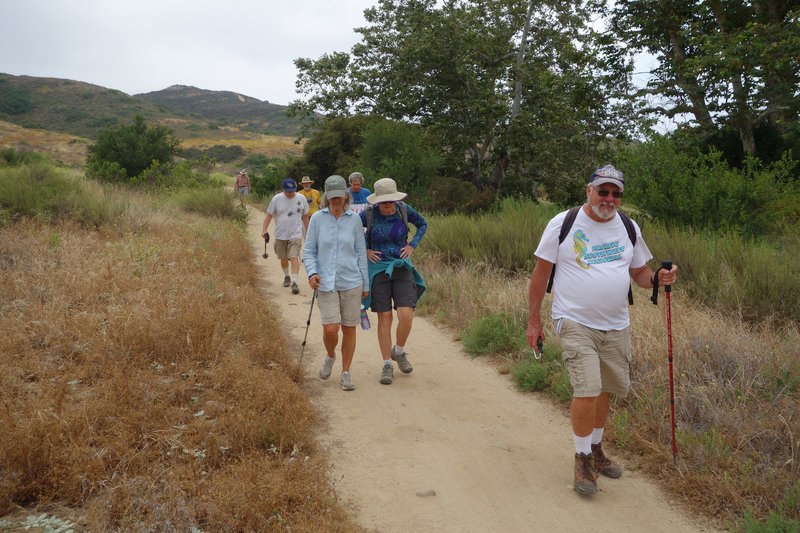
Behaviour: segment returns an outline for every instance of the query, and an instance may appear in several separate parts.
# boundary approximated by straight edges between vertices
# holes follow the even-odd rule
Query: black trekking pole
[[[269,241],[269,234],[265,232],[264,237],[265,248],[263,256],[262,257],[266,259],[268,258],[267,248],[267,244]]]
[[[302,360],[304,351],[306,344],[307,337],[310,324],[311,316],[312,315],[314,302],[317,295],[317,289],[315,289],[312,296],[311,304],[307,321],[307,326],[304,338],[302,344],[301,354],[299,363],[299,367],[302,368]]]
[[[675,465],[677,452],[675,433],[674,388],[673,375],[673,355],[672,342],[671,319],[671,286],[666,284],[665,289],[667,304],[666,309],[667,323],[668,345],[669,376],[670,388],[670,402],[672,430],[672,440],[673,462]],[[661,266],[654,275],[653,290],[653,295],[650,299],[657,305],[658,279],[658,271],[662,269],[669,271],[672,269],[672,261],[668,260],[663,260]]]

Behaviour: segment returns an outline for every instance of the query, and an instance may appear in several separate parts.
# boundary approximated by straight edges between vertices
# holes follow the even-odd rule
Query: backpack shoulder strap
[[[402,201],[398,201],[396,204],[398,208],[400,215],[406,229],[406,244],[409,240],[409,233],[410,233],[408,225],[408,207],[406,203]]]
[[[568,211],[563,221],[559,234],[559,245],[562,244],[572,227],[579,211],[583,206],[575,206]],[[546,291],[547,293],[551,293],[556,265],[554,262],[550,275]]]
[[[637,243],[637,238],[634,226],[632,220],[625,214],[620,211],[617,211],[626,229],[629,239],[635,247]]]
[[[370,204],[365,209],[366,230],[367,248],[371,250],[371,231],[374,219],[374,206]]]
[[[620,211],[617,211],[626,229],[629,238],[633,246],[635,247],[637,242],[637,238],[634,226],[632,220],[625,214]],[[633,305],[632,284],[629,284],[628,299],[629,305]]]

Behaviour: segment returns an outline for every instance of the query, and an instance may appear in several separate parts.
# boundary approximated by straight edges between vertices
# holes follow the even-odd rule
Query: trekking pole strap
[[[672,268],[672,260],[663,260],[661,265],[655,272],[651,281],[653,286],[653,292],[651,298],[652,303],[657,306],[658,294],[658,274],[660,270],[665,270],[669,272]],[[665,292],[671,292],[671,285],[665,285]]]

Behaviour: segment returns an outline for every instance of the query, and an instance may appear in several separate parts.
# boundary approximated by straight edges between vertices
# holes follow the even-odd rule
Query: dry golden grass
[[[287,351],[276,320],[259,290],[251,253],[239,229],[231,223],[177,215],[142,214],[139,220],[122,220],[119,229],[87,230],[73,224],[41,225],[27,220],[0,230],[0,430],[0,515],[20,506],[46,506],[55,502],[79,510],[81,527],[87,530],[159,530],[266,531],[288,528],[298,531],[356,531],[337,502],[324,459],[310,432],[315,416],[298,380],[295,355]]]
[[[768,319],[758,324],[750,324],[735,316],[724,316],[686,300],[680,291],[680,279],[671,296],[674,386],[678,453],[676,466],[672,459],[668,347],[665,294],[661,291],[658,308],[649,301],[652,292],[634,287],[635,305],[631,307],[633,353],[632,390],[628,398],[615,400],[606,432],[609,441],[629,451],[638,467],[660,481],[672,496],[725,526],[741,518],[742,510],[752,510],[756,516],[765,517],[797,482],[800,471],[800,375],[798,368],[800,333],[796,327],[778,328]],[[414,259],[429,288],[419,310],[462,332],[471,321],[491,313],[509,312],[526,323],[529,275],[506,276],[490,267],[471,264],[451,265],[423,249]],[[558,346],[558,340],[549,321],[544,321],[546,343]],[[496,361],[503,369],[526,354],[518,354]],[[547,294],[541,309],[546,317],[552,300]]]
[[[46,155],[54,160],[69,165],[82,165],[86,162],[87,148],[91,141],[76,136],[38,129],[26,128],[0,120],[0,149],[11,148],[20,151],[35,151]]]

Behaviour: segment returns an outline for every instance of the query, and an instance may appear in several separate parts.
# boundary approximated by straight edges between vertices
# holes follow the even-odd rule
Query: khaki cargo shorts
[[[302,253],[302,238],[295,238],[297,239],[285,240],[275,240],[273,247],[276,254],[279,259],[300,258]]]
[[[630,387],[630,372],[631,354],[630,329],[603,331],[590,328],[565,318],[555,319],[555,328],[562,345],[562,357],[568,371],[573,389],[573,397],[597,397],[602,392],[612,393],[626,398]]]

